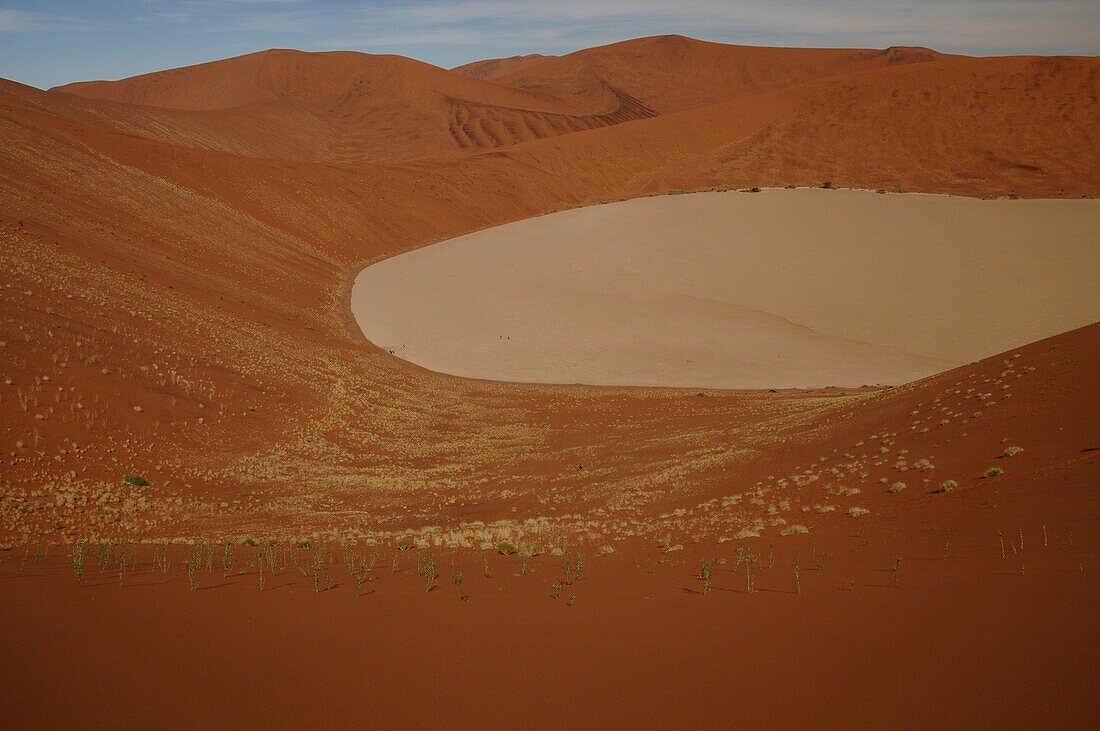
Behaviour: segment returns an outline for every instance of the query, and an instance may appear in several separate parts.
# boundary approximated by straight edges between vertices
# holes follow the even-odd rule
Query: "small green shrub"
[[[958,483],[954,480],[948,480],[944,481],[936,491],[936,492],[945,494],[950,492],[958,487]]]
[[[125,475],[123,479],[124,482],[137,487],[147,487],[152,484],[147,479],[140,475]]]
[[[891,493],[898,493],[906,489],[907,485],[903,482],[899,481],[892,484],[888,490]]]
[[[503,555],[512,555],[517,553],[518,549],[515,544],[506,541],[502,541],[497,546],[497,552]]]
[[[247,547],[254,547],[259,545],[258,541],[250,537],[243,539],[240,545]]]
[[[1006,458],[1014,456],[1024,451],[1023,448],[1016,446],[1010,446],[1004,450],[1002,456]]]
[[[991,478],[999,476],[1003,474],[1003,470],[998,467],[990,467],[985,473],[986,478]]]
[[[403,551],[411,549],[415,546],[414,541],[410,538],[406,537],[398,540],[396,544],[397,549]]]

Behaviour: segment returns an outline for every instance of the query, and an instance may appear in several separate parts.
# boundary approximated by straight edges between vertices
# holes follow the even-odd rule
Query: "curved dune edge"
[[[846,387],[905,383],[1100,319],[1100,294],[1091,286],[1100,276],[1100,259],[1092,241],[1100,226],[1100,202],[982,200],[925,194],[879,195],[867,191],[799,189],[647,197],[527,219],[456,238],[372,264],[358,275],[352,294],[352,309],[366,338],[401,359],[450,375],[509,382],[744,389]]]

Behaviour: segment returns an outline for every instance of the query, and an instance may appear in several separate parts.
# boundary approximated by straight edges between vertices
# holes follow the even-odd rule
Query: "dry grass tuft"
[[[700,584],[702,596],[708,596],[711,590],[712,580],[716,560],[701,559],[700,573],[696,577]]]
[[[438,576],[438,572],[434,558],[430,553],[423,553],[419,555],[418,564],[418,574],[423,577],[425,584],[426,592],[430,592],[434,585],[435,581]]]

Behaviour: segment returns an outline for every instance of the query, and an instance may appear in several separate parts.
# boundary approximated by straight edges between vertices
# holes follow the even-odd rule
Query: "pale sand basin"
[[[1100,200],[979,200],[947,196],[816,190],[768,190],[651,197],[546,215],[463,236],[376,263],[359,273],[352,294],[352,309],[367,339],[397,356],[437,372],[504,381],[729,388],[776,388],[900,384],[1100,320]]]

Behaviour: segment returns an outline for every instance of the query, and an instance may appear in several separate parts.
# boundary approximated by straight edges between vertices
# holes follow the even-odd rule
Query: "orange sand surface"
[[[1087,296],[1066,305],[1059,290],[1095,271],[1096,257],[1083,250],[1071,275],[1053,237],[1079,219],[1048,200],[1100,197],[1100,58],[970,58],[921,49],[756,49],[661,35],[550,58],[520,58],[449,71],[402,57],[276,50],[128,79],[41,90],[0,80],[0,644],[4,651],[0,722],[5,728],[338,725],[596,727],[768,725],[782,727],[1084,727],[1097,716],[1100,513],[1100,324],[1052,335],[1051,303],[1062,302],[1065,329],[1089,315]],[[422,248],[430,261],[467,234],[545,225],[555,211],[596,218],[648,206],[698,206],[710,196],[646,196],[705,190],[745,207],[793,196],[826,202],[811,222],[787,216],[761,232],[831,226],[835,256],[810,236],[783,236],[808,294],[782,298],[761,286],[739,306],[756,333],[783,319],[837,337],[952,363],[990,357],[893,388],[738,390],[538,385],[469,379],[430,371],[368,342],[351,311],[353,281],[366,267]],[[925,202],[967,210],[1021,211],[1019,229],[972,250],[908,208]],[[925,286],[940,294],[931,310],[989,326],[956,343],[934,317],[890,329],[898,314],[830,286],[855,275],[850,251],[867,258],[866,296],[914,311]],[[832,211],[861,201],[902,208],[880,238],[902,247],[887,261]],[[636,258],[650,227],[610,244],[657,284],[693,278],[658,237],[659,278]],[[716,194],[731,188],[818,187],[891,190],[886,196],[832,191]],[[699,241],[692,256],[720,265],[730,251]],[[730,295],[716,278],[699,309]],[[610,274],[588,289],[604,307]],[[741,291],[776,279],[757,268]],[[956,201],[911,192],[1024,201]],[[404,286],[391,311],[425,288]],[[710,594],[703,595],[703,560],[712,566]],[[942,230],[967,231],[970,212]],[[743,264],[767,263],[749,246]],[[1015,317],[990,317],[993,302]]]

